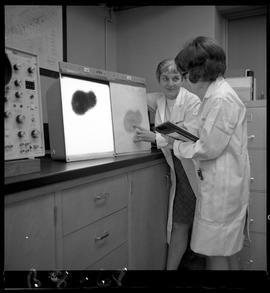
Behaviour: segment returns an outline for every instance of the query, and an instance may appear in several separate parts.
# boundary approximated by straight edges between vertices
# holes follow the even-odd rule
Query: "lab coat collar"
[[[181,86],[178,94],[176,98],[175,105],[180,106],[182,106],[184,103],[185,102],[184,99],[181,98],[181,97],[184,93],[185,89],[182,87]]]
[[[157,102],[158,107],[160,114],[162,122],[166,121],[165,120],[166,102],[166,98],[164,94],[163,96],[158,99]],[[180,97],[182,96],[185,89],[181,87],[180,88],[179,92],[176,98],[175,105],[180,106],[182,106],[185,100]]]
[[[162,95],[157,101],[157,108],[159,111],[162,123],[163,121],[164,123],[165,118],[165,114],[166,100],[165,95]]]
[[[224,78],[222,77],[218,77],[217,79],[210,84],[204,96],[204,99],[206,99],[212,96],[217,89],[218,87],[219,89],[220,85],[224,82]]]

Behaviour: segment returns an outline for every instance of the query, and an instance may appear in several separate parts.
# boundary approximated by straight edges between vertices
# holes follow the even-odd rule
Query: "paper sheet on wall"
[[[42,68],[55,71],[58,71],[58,61],[63,61],[63,44],[62,21],[62,6],[19,5],[5,5],[5,46],[14,48],[31,53],[37,54],[39,58],[39,66]]]

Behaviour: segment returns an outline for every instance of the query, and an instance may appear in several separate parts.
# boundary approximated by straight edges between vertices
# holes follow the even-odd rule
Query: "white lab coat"
[[[173,146],[174,154],[178,157],[194,159],[197,169],[201,169],[203,177],[203,181],[197,177],[199,190],[196,202],[196,207],[191,239],[191,249],[195,252],[211,256],[217,255],[224,256],[229,256],[240,251],[243,245],[244,235],[244,230],[249,200],[249,191],[250,169],[249,159],[247,147],[247,133],[246,110],[245,106],[224,78],[219,78],[210,84],[198,112],[199,132],[200,139],[196,143],[186,142],[182,143],[175,141]]]
[[[195,135],[197,135],[197,128],[196,124],[194,125],[198,109],[200,105],[200,99],[195,95],[191,93],[185,89],[181,87],[180,89],[173,108],[171,113],[171,117],[170,121],[180,126],[185,126],[189,131]],[[156,136],[157,148],[161,149],[170,168],[171,185],[170,189],[169,200],[168,216],[167,225],[167,242],[170,243],[172,225],[173,203],[175,195],[176,185],[176,177],[175,173],[173,160],[171,152],[172,150],[169,148],[165,138],[160,134],[156,132]],[[195,194],[196,196],[197,190],[197,184],[194,164],[193,164],[192,160],[181,158],[181,161],[184,169]],[[165,96],[161,96],[157,101],[157,107],[155,117],[155,125],[165,122],[166,100]]]

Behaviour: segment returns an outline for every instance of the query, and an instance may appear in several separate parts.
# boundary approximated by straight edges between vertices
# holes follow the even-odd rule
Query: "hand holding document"
[[[155,130],[160,133],[166,135],[167,135],[175,139],[183,141],[191,141],[196,142],[199,138],[186,130],[168,121],[167,121],[155,127]]]

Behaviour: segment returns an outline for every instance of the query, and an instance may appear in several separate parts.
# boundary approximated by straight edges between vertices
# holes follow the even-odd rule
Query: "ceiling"
[[[224,16],[230,19],[232,19],[242,17],[252,16],[256,15],[265,14],[266,12],[266,6],[264,5],[260,5],[254,6],[256,5],[250,6],[246,5],[230,6],[226,6],[216,5],[217,10]],[[101,5],[109,8],[116,12],[128,10],[140,7],[148,6],[146,5],[129,6],[125,5],[115,5],[109,1],[102,4]]]
[[[243,17],[247,17],[251,16],[262,15],[266,14],[266,5],[260,5],[254,6],[256,5],[250,5],[228,6],[221,6],[217,5],[216,7],[219,12],[228,19],[237,19]]]
[[[112,6],[112,9],[115,11],[120,11],[127,10],[139,7],[142,7],[140,6]]]

